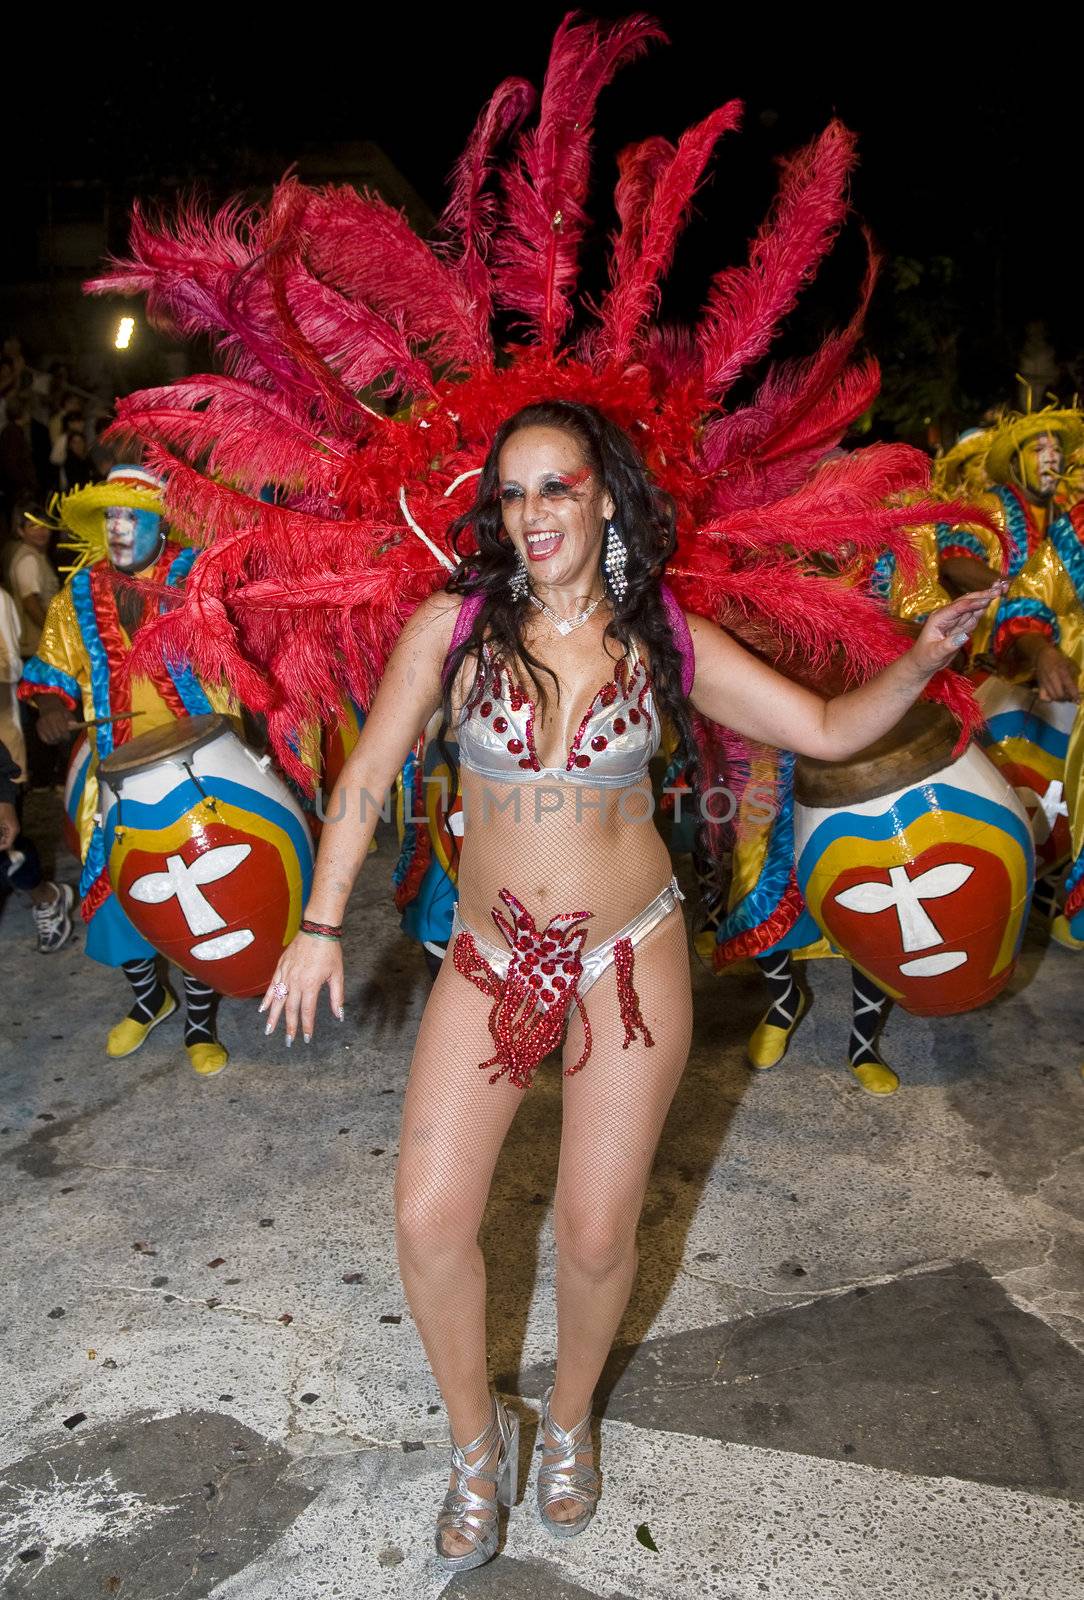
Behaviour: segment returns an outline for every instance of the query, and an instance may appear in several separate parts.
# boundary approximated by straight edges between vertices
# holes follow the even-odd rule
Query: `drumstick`
[[[106,717],[90,719],[75,725],[79,727],[95,727],[131,719],[146,714],[144,711],[131,711]]]

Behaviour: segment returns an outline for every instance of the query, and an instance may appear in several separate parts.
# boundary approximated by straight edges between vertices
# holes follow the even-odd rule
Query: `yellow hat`
[[[973,428],[962,434],[951,448],[934,461],[932,469],[933,485],[939,492],[947,493],[956,486],[965,468],[979,457],[985,455],[994,436],[994,430],[990,428]]]
[[[996,483],[1004,484],[1009,481],[1015,455],[1029,442],[1044,433],[1054,434],[1059,438],[1064,455],[1069,455],[1084,442],[1084,420],[1079,412],[1066,408],[1049,407],[1042,410],[1007,418],[996,430],[986,455],[986,466],[989,477]]]

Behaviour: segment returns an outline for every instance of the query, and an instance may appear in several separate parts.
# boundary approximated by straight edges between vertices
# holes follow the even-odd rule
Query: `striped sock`
[[[801,995],[793,974],[793,964],[788,952],[777,952],[776,954],[757,957],[756,962],[768,987],[771,1006],[763,1021],[769,1025],[785,1029],[792,1027],[798,1015],[801,1004]]]
[[[880,1061],[877,1041],[891,1003],[888,995],[863,973],[852,967],[853,991],[853,1017],[849,1048],[849,1059],[852,1066],[864,1060]]]
[[[183,979],[186,1002],[184,1041],[186,1045],[215,1042],[214,1004],[215,992],[208,985],[185,973]]]
[[[152,1022],[158,1014],[166,997],[166,991],[158,975],[156,963],[153,957],[141,960],[134,960],[123,963],[122,967],[135,995],[135,1002],[128,1014],[130,1019],[142,1025]]]

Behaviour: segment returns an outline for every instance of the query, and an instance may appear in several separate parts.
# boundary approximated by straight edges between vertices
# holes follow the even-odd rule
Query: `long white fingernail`
[[[286,1044],[288,1048],[292,1047],[294,1041],[294,1037],[290,1035],[286,1035]]]
[[[957,646],[962,646],[968,641],[969,635],[965,632],[959,632],[952,636],[951,642]]]
[[[311,1036],[308,1032],[303,1035],[304,1041],[307,1045],[311,1043]]]
[[[267,1001],[265,1000],[258,1006],[258,1013],[261,1014],[266,1010],[267,1006]]]
[[[271,1034],[273,1030],[273,1025],[269,1020],[265,1028],[265,1037]]]
[[[337,1018],[342,1023],[345,1019],[345,1013],[343,1008],[340,1008],[334,1012]]]

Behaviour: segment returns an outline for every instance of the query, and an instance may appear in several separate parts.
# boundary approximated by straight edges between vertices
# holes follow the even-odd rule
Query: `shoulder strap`
[[[660,585],[660,592],[675,647],[680,655],[682,663],[682,691],[687,697],[691,692],[695,676],[695,655],[692,637],[685,615],[670,587],[665,582]]]
[[[485,596],[484,592],[477,592],[464,598],[459,609],[444,666],[442,670],[442,682],[447,680],[448,662],[451,656],[459,646],[469,635],[484,604]]]

